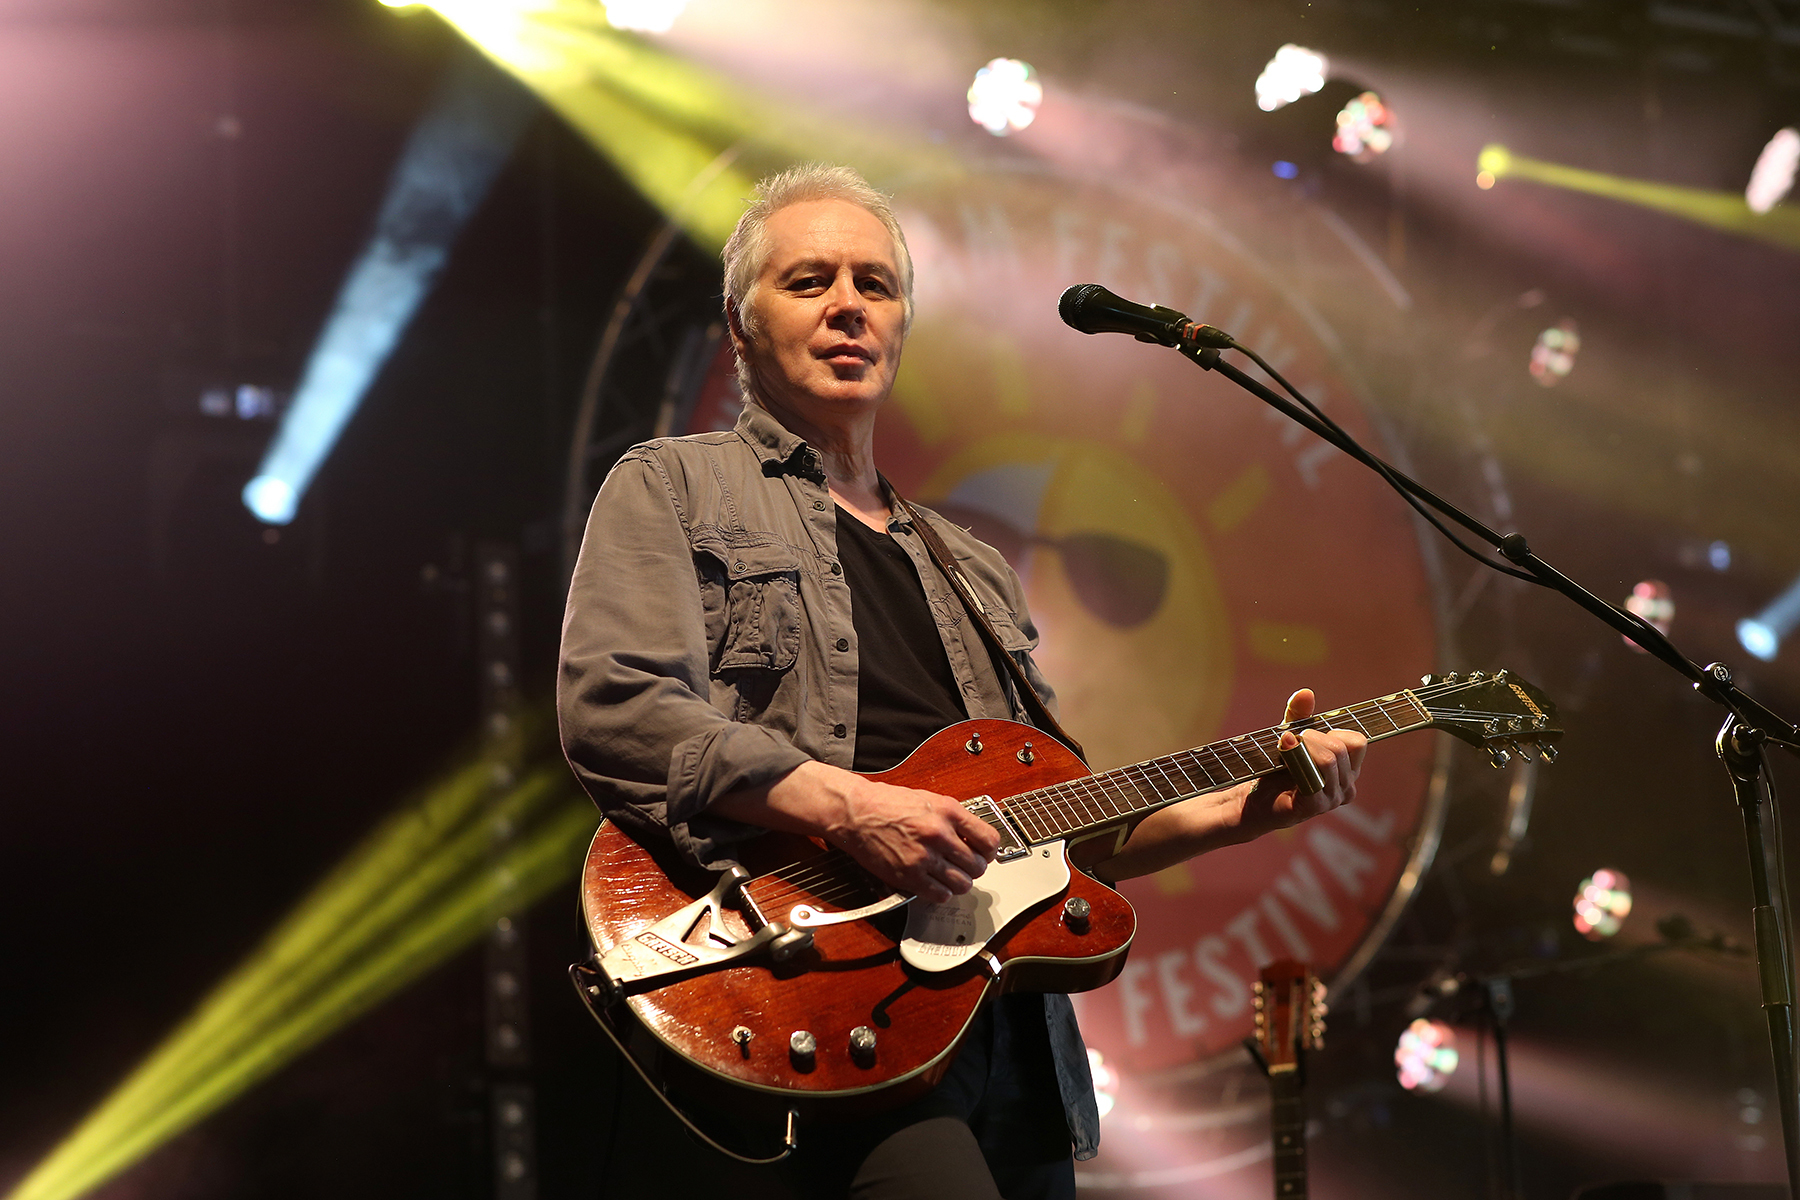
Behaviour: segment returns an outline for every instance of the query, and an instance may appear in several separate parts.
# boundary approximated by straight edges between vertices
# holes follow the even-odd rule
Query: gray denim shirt
[[[771,783],[810,758],[850,769],[857,729],[858,661],[850,592],[837,555],[835,510],[817,452],[760,407],[748,404],[733,431],[651,441],[626,452],[607,477],[591,512],[566,609],[558,683],[558,713],[563,747],[577,778],[607,816],[638,837],[669,837],[688,859],[718,869],[730,864],[730,846],[763,830],[707,811],[714,800],[735,790]],[[1026,720],[1010,686],[994,669],[980,636],[903,513],[893,513],[887,529],[914,561],[969,717]],[[924,508],[981,598],[1001,639],[1049,705],[1055,700],[1028,653],[1038,643],[1019,581],[1000,553]],[[1086,1054],[1068,997],[1050,993],[1045,1013],[1076,1158],[1092,1158],[1098,1143],[1098,1117]]]

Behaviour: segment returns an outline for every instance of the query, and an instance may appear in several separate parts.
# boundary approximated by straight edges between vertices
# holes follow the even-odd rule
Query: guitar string
[[[1020,825],[1035,824],[1044,841],[1061,826],[1070,831],[1262,775],[1278,770],[1279,737],[1287,729],[1332,728],[1332,719],[1351,721],[1366,737],[1386,737],[1418,726],[1422,722],[1396,722],[1390,707],[1409,715],[1423,710],[1429,720],[1471,716],[1473,710],[1444,708],[1424,702],[1450,691],[1468,690],[1467,682],[1426,685],[1386,698],[1364,702],[1281,727],[1274,727],[1094,775],[1087,775],[1008,798],[1007,811]],[[846,853],[832,848],[746,882],[746,887],[774,880],[783,886],[766,892],[760,903],[802,894],[830,903],[860,891],[876,899],[881,885]],[[1226,766],[1220,748],[1230,750],[1249,773],[1240,777]],[[1244,753],[1245,746],[1255,750],[1267,765],[1258,769]],[[1206,787],[1197,786],[1184,758],[1207,779]],[[1371,730],[1364,717],[1377,715],[1388,728]],[[852,866],[860,877],[844,878],[837,868]],[[1225,779],[1221,782],[1202,756],[1208,754]],[[1148,774],[1151,769],[1161,775],[1169,794]],[[1148,784],[1157,799],[1148,800],[1140,783]],[[1049,822],[1059,808],[1065,821]],[[1168,774],[1171,767],[1182,777],[1180,784]],[[1127,787],[1138,796],[1136,804],[1124,793]]]
[[[1087,824],[1104,824],[1104,818],[1122,816],[1141,807],[1127,802],[1126,812],[1116,811],[1123,794],[1120,781],[1141,792],[1131,774],[1135,769],[1141,779],[1150,780],[1146,769],[1155,769],[1172,787],[1166,797],[1158,786],[1159,799],[1147,808],[1271,772],[1279,767],[1279,761],[1262,743],[1272,736],[1274,748],[1285,729],[1330,728],[1330,720],[1347,718],[1366,734],[1371,732],[1360,714],[1378,713],[1389,728],[1373,734],[1382,737],[1422,723],[1415,720],[1402,727],[1387,710],[1391,705],[1410,716],[1427,707],[1400,692],[1393,697],[1366,702],[1281,727],[1276,727],[1096,775],[1082,777],[1008,798],[1007,807],[1037,821],[1046,835],[1077,830]],[[1081,791],[1100,794],[1114,805],[1114,812],[1102,814],[1102,819],[1071,822],[1053,820],[1059,806],[1065,815],[1072,816]],[[1231,750],[1250,774],[1240,776],[1226,766],[1220,754],[1221,747]],[[1179,761],[1184,757],[1192,761],[1208,779],[1207,787],[1198,787]],[[1216,780],[1199,755],[1209,752],[1227,777],[1223,782]],[[1268,765],[1258,770],[1244,754],[1244,746],[1253,747]],[[1171,766],[1184,778],[1186,786],[1176,783],[1167,773]],[[1411,691],[1414,698],[1422,691],[1437,691],[1429,686]]]

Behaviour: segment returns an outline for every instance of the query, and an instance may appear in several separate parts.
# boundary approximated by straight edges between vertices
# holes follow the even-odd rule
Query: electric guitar
[[[1294,960],[1278,960],[1263,967],[1255,991],[1255,1046],[1260,1063],[1270,1080],[1274,1186],[1276,1200],[1307,1200],[1306,1118],[1303,1095],[1304,1080],[1301,1052],[1320,1047],[1324,1030],[1325,988],[1305,964]]]
[[[1097,774],[1038,728],[1003,720],[968,720],[934,734],[898,766],[871,778],[960,798],[999,834],[1001,851],[969,894],[932,905],[890,891],[844,853],[816,840],[771,831],[741,845],[738,868],[719,874],[685,864],[665,840],[644,844],[604,821],[588,851],[582,882],[582,908],[595,954],[570,973],[593,1014],[647,1076],[690,1088],[721,1084],[734,1109],[759,1099],[792,1115],[850,1114],[903,1102],[936,1084],[982,1002],[1006,990],[1081,992],[1101,986],[1119,974],[1134,935],[1135,915],[1125,898],[1076,868],[1110,857],[1141,817],[1169,804],[1276,772],[1285,766],[1277,744],[1285,729],[1347,729],[1377,740],[1432,727],[1488,750],[1498,766],[1516,752],[1553,759],[1560,732],[1554,706],[1532,685],[1504,672],[1424,677],[1423,685],[1302,720]]]

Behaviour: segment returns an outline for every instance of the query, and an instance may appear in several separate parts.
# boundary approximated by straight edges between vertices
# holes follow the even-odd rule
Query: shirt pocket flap
[[[712,541],[694,546],[719,561],[726,580],[726,627],[717,655],[716,670],[750,669],[786,670],[796,662],[801,641],[801,618],[798,588],[801,561],[798,552],[784,544],[733,544]]]

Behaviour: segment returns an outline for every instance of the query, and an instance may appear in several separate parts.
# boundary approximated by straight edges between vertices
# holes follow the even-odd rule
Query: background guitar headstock
[[[1426,707],[1434,727],[1487,751],[1496,767],[1505,766],[1515,753],[1530,759],[1541,755],[1546,762],[1554,762],[1557,752],[1554,744],[1562,735],[1555,706],[1538,688],[1503,669],[1490,674],[1481,671],[1426,675],[1412,692]]]
[[[1308,964],[1289,959],[1271,962],[1262,968],[1255,990],[1255,1037],[1268,1071],[1272,1073],[1297,1068],[1299,1050],[1320,1048],[1324,1031],[1325,985],[1312,974]]]

